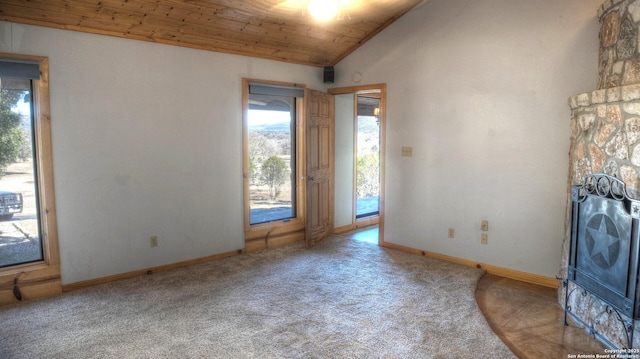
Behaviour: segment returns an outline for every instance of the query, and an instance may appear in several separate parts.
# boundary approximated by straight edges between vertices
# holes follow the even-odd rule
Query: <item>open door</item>
[[[307,112],[305,129],[306,137],[306,175],[307,187],[306,191],[307,205],[306,244],[308,249],[324,239],[333,232],[334,168],[334,96],[329,94],[312,90],[308,90],[305,96]]]
[[[334,88],[329,89],[328,93],[334,95],[335,111],[335,134],[336,158],[334,171],[335,175],[334,223],[336,227],[333,233],[342,233],[377,224],[379,228],[378,245],[384,246],[385,164],[386,152],[386,84],[372,84],[352,87]],[[366,190],[358,194],[358,174],[360,165],[368,173],[375,169],[374,173],[368,177]],[[377,215],[372,211],[361,211],[359,207],[358,198],[370,199],[377,204]],[[360,119],[366,119],[364,132],[360,134]],[[372,151],[376,153],[376,158],[366,158]],[[364,143],[358,142],[362,134],[364,138]],[[375,185],[377,191],[372,191],[373,187],[368,185]]]

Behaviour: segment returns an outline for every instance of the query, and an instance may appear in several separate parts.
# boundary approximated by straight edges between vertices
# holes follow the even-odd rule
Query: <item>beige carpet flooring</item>
[[[474,298],[476,284],[483,272],[479,270],[386,249],[340,236],[335,236],[309,251],[300,243],[212,262],[74,291],[56,297],[0,307],[0,358],[343,358],[511,358],[515,357],[489,327]]]

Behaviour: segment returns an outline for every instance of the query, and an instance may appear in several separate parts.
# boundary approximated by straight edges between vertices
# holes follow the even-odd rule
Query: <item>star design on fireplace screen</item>
[[[604,269],[610,269],[616,262],[620,253],[620,240],[617,228],[611,218],[603,214],[595,214],[589,221],[586,228],[587,232],[586,239],[589,254],[593,262],[600,267]]]

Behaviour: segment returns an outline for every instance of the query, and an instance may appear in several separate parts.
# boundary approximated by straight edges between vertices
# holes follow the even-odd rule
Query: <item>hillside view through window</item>
[[[248,125],[249,167],[249,191],[250,225],[290,219],[296,217],[295,208],[295,174],[295,97],[251,94],[249,98]]]

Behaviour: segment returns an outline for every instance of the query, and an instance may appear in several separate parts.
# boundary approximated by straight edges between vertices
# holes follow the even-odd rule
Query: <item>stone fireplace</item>
[[[598,68],[599,73],[598,90],[573,96],[568,100],[571,111],[571,135],[569,187],[581,184],[588,174],[605,173],[625,182],[629,196],[638,200],[640,193],[640,46],[638,35],[640,28],[640,0],[608,0],[599,8],[598,15],[600,22],[600,48]],[[611,312],[607,304],[593,295],[583,291],[570,281],[567,288],[561,287],[560,301],[564,305],[566,291],[582,293],[569,296],[568,303],[572,310],[591,331],[596,332],[611,345],[621,348],[640,347],[640,336],[635,328],[638,323],[631,319]],[[569,254],[570,216],[567,216],[567,233],[563,251],[563,278],[567,276],[567,262]],[[635,333],[633,343],[628,343],[629,333]]]

